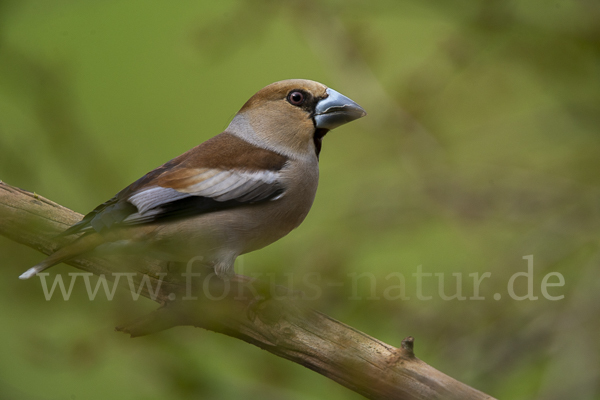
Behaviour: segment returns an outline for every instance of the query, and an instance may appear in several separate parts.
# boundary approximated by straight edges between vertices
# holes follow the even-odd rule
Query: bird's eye
[[[299,106],[303,104],[305,100],[305,96],[302,92],[298,91],[293,91],[288,94],[288,95],[287,99],[289,103],[295,106]]]

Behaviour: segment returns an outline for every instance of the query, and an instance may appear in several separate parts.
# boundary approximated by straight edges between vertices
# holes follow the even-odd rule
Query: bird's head
[[[297,157],[318,154],[320,150],[322,137],[330,130],[366,115],[365,110],[350,99],[318,82],[299,79],[294,79],[276,82],[267,86],[259,91],[247,101],[235,117],[227,130],[251,142],[291,157]]]

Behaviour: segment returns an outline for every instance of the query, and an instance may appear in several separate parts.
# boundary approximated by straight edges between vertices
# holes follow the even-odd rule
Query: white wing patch
[[[159,205],[175,201],[190,196],[188,193],[183,193],[171,188],[156,187],[152,187],[138,192],[131,196],[128,201],[137,207],[139,213],[143,214]]]
[[[137,207],[138,212],[128,217],[125,221],[145,217],[149,217],[160,213],[160,206],[169,203],[188,197],[194,196],[211,198],[216,201],[223,202],[231,200],[237,200],[241,202],[247,202],[264,200],[279,190],[283,189],[283,185],[279,182],[280,176],[279,172],[269,171],[248,172],[244,171],[230,171],[213,169],[199,170],[198,174],[188,178],[192,183],[186,187],[176,189],[157,186],[146,188],[131,195],[128,201]],[[275,198],[281,198],[282,194]]]

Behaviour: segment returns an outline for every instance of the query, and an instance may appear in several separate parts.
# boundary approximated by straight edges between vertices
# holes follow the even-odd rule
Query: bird
[[[256,92],[241,108],[224,131],[148,173],[84,216],[82,220],[65,230],[59,236],[77,236],[44,260],[20,275],[20,279],[28,279],[52,266],[93,250],[104,249],[135,249],[161,255],[169,261],[183,262],[197,256],[220,277],[226,279],[234,274],[234,262],[238,256],[260,249],[278,240],[300,225],[307,215],[315,198],[319,176],[319,157],[324,136],[331,130],[366,115],[365,110],[351,99],[318,82],[304,79],[291,79],[273,83]]]

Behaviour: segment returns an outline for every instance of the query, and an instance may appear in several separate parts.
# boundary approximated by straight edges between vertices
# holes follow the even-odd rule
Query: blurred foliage
[[[78,1],[6,0],[0,2],[0,179],[42,195],[80,212],[88,211],[149,170],[220,132],[246,99],[268,83],[287,78],[307,78],[323,82],[354,99],[369,112],[368,117],[328,134],[321,158],[321,183],[314,207],[304,224],[282,241],[241,259],[243,274],[260,274],[286,285],[291,272],[294,288],[316,291],[310,284],[318,281],[321,294],[313,306],[388,343],[399,346],[403,336],[416,336],[416,355],[446,373],[496,397],[511,399],[600,399],[600,267],[600,135],[600,3],[595,0],[461,1],[252,1],[228,0],[216,2],[147,0]],[[107,398],[150,399],[324,399],[361,397],[310,371],[231,338],[191,328],[179,328],[133,341],[111,329],[157,306],[148,300],[132,301],[128,293],[119,293],[113,301],[88,301],[83,287],[75,287],[72,301],[45,300],[37,279],[21,283],[15,277],[43,256],[0,237],[3,270],[0,295],[0,399]],[[417,300],[412,275],[420,265],[424,272],[445,274],[445,293],[455,293],[453,273],[462,273],[464,296],[474,296],[470,273],[492,273],[480,286],[485,300],[441,300],[436,277],[426,278],[423,290],[432,300]],[[534,254],[534,291],[539,300],[512,300],[507,294],[507,283],[512,275],[528,268],[523,256]],[[543,276],[551,271],[564,275],[565,286],[549,288],[551,295],[565,294],[561,301],[546,300],[539,291]],[[408,300],[389,300],[384,297],[394,271],[406,276]],[[72,272],[72,267],[58,266],[52,274]],[[527,287],[520,278],[516,291],[523,294]]]

